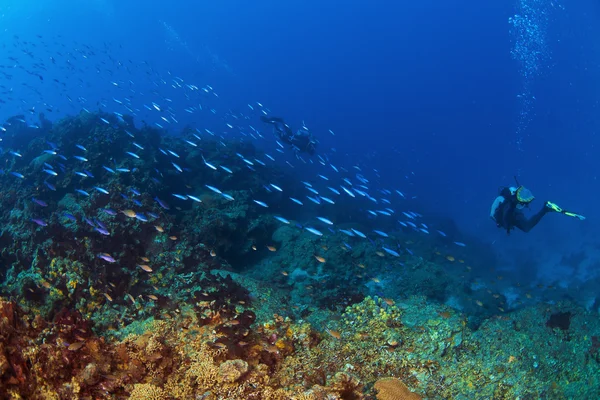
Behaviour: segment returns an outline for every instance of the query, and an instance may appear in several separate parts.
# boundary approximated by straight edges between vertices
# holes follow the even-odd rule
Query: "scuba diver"
[[[299,130],[294,134],[292,130],[285,122],[282,118],[276,117],[269,117],[261,116],[261,121],[273,125],[276,134],[280,140],[291,145],[297,152],[305,152],[312,156],[315,152],[317,142],[307,130]]]
[[[528,219],[524,214],[522,209],[528,206],[534,199],[533,193],[522,185],[521,186],[515,176],[517,187],[505,187],[501,188],[499,195],[492,204],[490,216],[496,223],[497,227],[506,229],[508,235],[512,229],[517,228],[524,232],[528,232],[539,223],[544,216],[549,212],[556,212],[582,220],[586,218],[579,214],[564,210],[554,203],[547,201],[541,210]]]

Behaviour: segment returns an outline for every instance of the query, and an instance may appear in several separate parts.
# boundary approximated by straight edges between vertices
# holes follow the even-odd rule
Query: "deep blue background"
[[[423,210],[453,218],[462,229],[505,251],[522,245],[537,254],[574,250],[581,241],[597,241],[598,165],[597,143],[600,52],[599,6],[594,0],[576,0],[552,12],[545,35],[552,58],[542,68],[545,72],[530,82],[535,101],[520,151],[516,134],[523,79],[510,53],[515,38],[510,35],[509,17],[515,14],[517,2],[483,2],[478,0],[401,2],[393,1],[248,1],[190,2],[95,1],[74,7],[72,1],[19,1],[1,4],[2,41],[9,44],[13,34],[56,36],[101,48],[108,44],[109,52],[120,59],[149,60],[158,70],[169,71],[188,80],[212,85],[228,109],[247,111],[246,103],[259,101],[297,127],[303,120],[321,140],[320,151],[342,165],[358,159],[363,167],[379,169],[383,187],[397,188],[417,197]],[[539,197],[535,210],[548,198],[589,217],[585,224],[552,215],[528,236],[518,233],[508,238],[489,221],[489,208],[499,186],[513,183],[516,174]],[[98,93],[87,92],[87,98],[109,96],[98,88]],[[164,27],[163,21],[173,28],[178,37]],[[59,105],[65,99],[46,99]],[[5,107],[2,114],[12,111]]]

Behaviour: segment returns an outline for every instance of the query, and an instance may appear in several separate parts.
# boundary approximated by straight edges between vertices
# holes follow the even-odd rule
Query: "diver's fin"
[[[586,218],[582,215],[578,214],[565,210],[564,210],[556,204],[549,201],[547,201],[545,205],[546,207],[555,212],[558,212],[568,216],[576,218],[580,220],[585,220]]]
[[[563,212],[562,208],[561,208],[556,204],[549,201],[547,201],[545,205],[546,207],[555,212],[563,213],[561,212]]]

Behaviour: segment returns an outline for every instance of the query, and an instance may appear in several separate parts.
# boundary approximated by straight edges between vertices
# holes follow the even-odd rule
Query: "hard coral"
[[[248,372],[248,363],[245,361],[237,359],[238,360],[230,360],[226,361],[219,366],[219,380],[226,383],[232,383],[238,381],[242,376]]]
[[[403,382],[396,378],[382,378],[375,383],[374,387],[377,391],[377,400],[419,400],[423,398],[418,394],[410,391],[406,385]]]
[[[129,398],[131,400],[163,400],[167,398],[167,397],[163,389],[154,385],[150,384],[135,384],[132,392]]]

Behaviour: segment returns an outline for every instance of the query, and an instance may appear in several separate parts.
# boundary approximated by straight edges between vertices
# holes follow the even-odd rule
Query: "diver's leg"
[[[543,217],[549,210],[544,204],[543,208],[529,219],[526,218],[523,213],[520,212],[515,215],[515,226],[524,232],[528,232],[534,227],[538,224]]]

